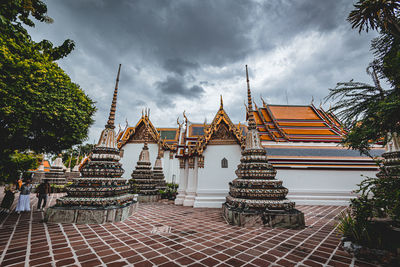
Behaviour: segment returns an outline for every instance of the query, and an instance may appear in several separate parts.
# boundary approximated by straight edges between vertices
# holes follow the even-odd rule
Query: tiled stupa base
[[[259,226],[285,228],[296,229],[305,228],[305,223],[304,214],[301,212],[295,209],[288,211],[266,211],[262,212],[252,211],[251,210],[247,211],[239,210],[228,206],[225,202],[222,207],[222,213],[224,218],[229,224],[238,226],[247,227],[261,227]]]
[[[60,207],[54,206],[47,209],[45,215],[45,221],[48,223],[66,223],[89,224],[99,224],[108,223],[119,222],[124,220],[130,216],[137,210],[138,202],[134,201],[130,203],[121,207],[113,206],[108,207],[104,208],[84,207]]]
[[[138,198],[138,202],[141,203],[158,202],[156,201],[160,200],[160,195],[139,195]]]

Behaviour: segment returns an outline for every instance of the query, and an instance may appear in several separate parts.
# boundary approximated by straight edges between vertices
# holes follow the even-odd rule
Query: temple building
[[[117,100],[118,84],[121,64],[119,67],[112,103],[108,120],[104,130],[101,133],[98,143],[93,149],[89,157],[81,167],[81,171],[82,177],[73,179],[73,184],[67,187],[67,195],[58,199],[55,206],[48,208],[44,219],[48,222],[59,223],[94,223],[99,224],[107,222],[116,222],[121,221],[132,215],[137,206],[136,195],[131,193],[131,189],[126,179],[120,177],[125,172],[120,161],[120,152],[117,146],[115,128],[114,124]]]
[[[342,146],[340,142],[346,131],[335,116],[321,107],[317,108],[312,103],[308,105],[271,105],[261,99],[261,106],[254,101],[254,110],[243,113],[253,114],[261,143],[268,156],[268,161],[278,171],[276,179],[281,180],[289,190],[287,198],[299,204],[320,205],[348,205],[351,198],[355,196],[352,192],[363,179],[362,175],[373,177],[378,172],[378,167],[374,160]],[[156,128],[144,113],[134,127],[127,127],[118,134],[118,145],[123,156],[121,161],[125,169],[132,170],[143,146],[143,129],[148,122],[150,131],[149,149],[151,162],[155,162],[159,149],[163,152],[162,163],[166,181],[180,184],[175,204],[196,207],[211,207],[220,208],[229,192],[229,183],[236,177],[235,172],[240,161],[241,153],[245,146],[245,139],[248,129],[246,124],[233,123],[224,108],[222,96],[219,107],[211,123],[192,123],[184,112],[184,122],[177,120],[178,128]],[[377,145],[371,151],[372,156],[379,156],[384,152],[383,148]],[[126,174],[125,179],[131,178]]]

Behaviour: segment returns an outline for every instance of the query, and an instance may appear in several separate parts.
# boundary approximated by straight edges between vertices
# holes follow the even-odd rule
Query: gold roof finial
[[[266,105],[266,104],[261,94],[260,97],[262,101],[264,106]]]
[[[185,125],[187,126],[188,121],[187,117],[185,113],[185,112],[184,110],[183,115],[185,119]]]
[[[246,64],[246,71],[247,89],[248,107],[248,126],[249,130],[254,129],[256,129],[256,126],[254,118],[252,102],[251,92],[249,83],[248,68]]]
[[[108,117],[107,125],[104,126],[107,128],[113,129],[115,128],[114,123],[116,110],[117,98],[118,88],[119,78],[120,74],[121,64],[119,64],[118,72],[116,80],[116,83],[113,96],[112,104],[110,110],[109,119]]]
[[[223,102],[222,93],[220,96],[220,110],[224,109],[223,108]]]

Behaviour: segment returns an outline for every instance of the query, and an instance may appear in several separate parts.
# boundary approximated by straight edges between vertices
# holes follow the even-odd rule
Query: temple
[[[265,149],[261,145],[260,139],[254,118],[247,66],[246,64],[246,71],[248,98],[248,130],[246,136],[245,146],[241,154],[240,163],[236,171],[237,178],[229,183],[229,194],[226,198],[226,202],[222,206],[222,213],[226,221],[233,225],[244,226],[263,226],[293,228],[299,228],[305,226],[304,214],[295,209],[295,203],[285,198],[289,190],[282,185],[283,181],[275,179],[276,173],[272,165],[268,163]]]
[[[155,179],[151,165],[148,145],[149,129],[149,125],[150,124],[146,123],[143,134],[144,140],[144,144],[135,168],[132,173],[130,181],[129,181],[134,192],[138,194],[138,200],[140,203],[151,202],[155,202],[159,200],[160,196],[158,187],[159,183],[158,180]],[[148,111],[146,111],[146,118],[148,115]]]
[[[306,105],[271,105],[261,99],[261,104],[257,105],[256,101],[252,101],[253,110],[247,109],[246,116],[253,116],[261,144],[268,154],[268,161],[278,172],[275,179],[282,180],[286,187],[290,189],[286,198],[302,205],[348,205],[351,198],[355,197],[353,191],[363,179],[362,175],[372,177],[377,173],[378,167],[374,160],[361,154],[357,151],[347,149],[340,143],[346,131],[334,114],[319,107],[315,107],[313,103]],[[229,192],[229,184],[235,176],[235,170],[240,163],[241,153],[245,146],[248,124],[233,123],[225,110],[221,96],[219,107],[211,123],[198,123],[190,121],[188,113],[183,113],[184,121],[177,119],[177,127],[164,127],[156,128],[148,116],[143,114],[135,126],[126,126],[118,135],[118,146],[121,150],[123,166],[131,173],[134,167],[133,160],[138,158],[144,143],[144,127],[149,124],[149,138],[148,145],[150,156],[150,162],[155,162],[159,150],[166,182],[174,182],[179,184],[176,204],[197,207],[209,207],[220,208]],[[380,156],[385,150],[376,144],[371,151],[372,156]],[[126,179],[131,178],[125,174]]]
[[[117,146],[115,128],[114,124],[117,99],[119,77],[121,65],[119,65],[118,73],[109,118],[101,135],[97,144],[93,149],[87,161],[81,168],[82,177],[73,179],[73,184],[67,187],[67,196],[57,199],[56,205],[46,210],[45,221],[55,223],[94,223],[99,224],[107,222],[116,222],[121,221],[132,215],[137,206],[136,195],[131,193],[131,189],[125,178],[121,178],[124,171],[120,162],[120,152]]]

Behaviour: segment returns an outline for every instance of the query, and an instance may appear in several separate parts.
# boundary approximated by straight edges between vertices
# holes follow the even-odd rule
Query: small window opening
[[[228,168],[228,160],[225,158],[224,157],[221,161],[221,168]]]

